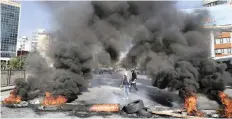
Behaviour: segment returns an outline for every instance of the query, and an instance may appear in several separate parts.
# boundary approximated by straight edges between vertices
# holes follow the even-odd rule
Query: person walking
[[[130,85],[129,80],[128,80],[126,72],[125,73],[123,76],[123,78],[122,85],[124,89],[125,97],[124,99],[129,99],[129,95],[130,95],[129,91]]]
[[[137,93],[138,91],[138,90],[136,86],[137,75],[135,71],[135,70],[130,71],[132,72],[131,86],[132,89],[133,87],[136,91]]]

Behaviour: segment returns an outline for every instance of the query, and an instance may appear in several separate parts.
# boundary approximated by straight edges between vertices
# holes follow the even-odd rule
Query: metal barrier
[[[25,79],[26,71],[24,70],[17,70],[13,69],[9,69],[7,70],[1,70],[1,87],[9,86],[13,85],[15,79],[20,78],[21,78]]]

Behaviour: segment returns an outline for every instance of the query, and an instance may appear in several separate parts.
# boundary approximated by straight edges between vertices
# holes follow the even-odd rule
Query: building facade
[[[32,33],[32,36],[31,45],[33,52],[35,50],[39,50],[38,47],[38,42],[42,39],[40,38],[46,34],[46,33],[45,29],[37,29],[36,31]]]
[[[16,49],[18,33],[19,28],[20,14],[21,4],[17,2],[15,2],[8,0],[1,0],[1,60],[5,60],[6,61],[10,59],[11,57],[15,57],[16,55]]]
[[[43,56],[47,55],[45,53],[47,52],[48,46],[50,42],[51,35],[47,32],[46,31],[45,29],[37,29],[37,31],[33,33],[31,43],[31,51],[35,51],[36,50]]]
[[[209,35],[211,42],[211,57],[216,60],[227,59],[232,59],[232,15],[230,15],[232,12],[232,5],[227,3],[229,2],[228,1],[220,2],[220,0],[208,0],[208,2],[205,2],[206,5],[210,3],[216,3],[211,6],[200,8],[198,8],[198,10],[201,9],[205,9],[209,11],[209,16],[206,20],[205,18],[205,23],[203,27],[210,30],[210,34]],[[186,9],[182,11],[188,12],[188,13],[193,11],[197,9],[195,9]]]
[[[232,56],[232,40],[231,36],[232,32],[216,32],[214,36],[214,41],[215,57],[231,56],[230,55]]]
[[[31,40],[27,39],[29,38],[25,36],[21,36],[23,37],[19,37],[17,44],[17,51],[29,51],[27,52],[31,51]]]
[[[207,7],[207,9],[210,13],[210,17],[205,21],[205,25],[204,27],[211,30],[211,34],[210,37],[213,43],[211,47],[213,48],[212,51],[213,55],[211,56],[215,59],[223,59],[229,57],[227,58],[232,58],[232,16],[230,15],[232,12],[232,7],[230,3],[230,1],[225,1],[221,2],[221,0],[214,0],[209,3],[215,3],[212,5]]]
[[[228,3],[231,1],[229,0],[203,0],[202,2],[204,7],[210,7],[223,4]]]
[[[39,52],[43,53],[45,55],[44,53],[47,52],[49,43],[50,43],[50,34],[45,32],[41,32],[40,34],[39,32],[38,39],[37,48]]]

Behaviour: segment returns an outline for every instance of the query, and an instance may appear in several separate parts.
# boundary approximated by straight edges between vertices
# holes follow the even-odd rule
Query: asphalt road
[[[124,90],[120,88],[120,84],[122,80],[118,75],[96,75],[92,81],[91,84],[92,84],[91,88],[88,89],[88,91],[84,91],[82,95],[78,96],[78,99],[77,99],[71,103],[89,103],[93,104],[102,103],[118,103],[123,106],[124,105],[133,100],[142,99],[146,107],[152,108],[155,106],[171,106],[179,108],[183,108],[183,100],[180,99],[177,94],[168,92],[166,90],[162,90],[155,88],[150,85],[150,80],[145,77],[147,76],[138,76],[138,81],[137,86],[139,90],[139,92],[135,94],[131,94],[130,99],[128,100],[123,100],[124,95],[123,91]],[[70,118],[74,116],[69,116],[69,112],[50,112],[38,113],[29,108],[15,108],[13,109],[5,107],[1,107],[1,117],[4,118]],[[198,98],[198,107],[202,109],[207,108],[207,109],[212,108],[216,109],[218,106],[216,102],[208,100],[208,99],[201,95],[199,95]],[[93,116],[89,118],[115,118],[120,117],[122,116],[116,114],[114,115],[104,117],[100,116]],[[1,93],[1,100],[9,96],[10,91],[6,91]],[[226,90],[227,94],[230,94],[232,97],[232,90]]]
[[[123,106],[123,105],[128,103],[129,102],[134,100],[141,99],[144,101],[145,106],[150,107],[151,107],[155,105],[160,105],[152,100],[147,94],[145,90],[147,88],[154,88],[150,86],[147,85],[151,83],[150,82],[146,77],[140,75],[141,79],[138,84],[139,92],[140,93],[135,94],[131,94],[131,98],[128,100],[123,100],[124,96],[123,89],[120,88],[120,84],[122,80],[118,75],[112,75],[96,75],[92,81],[91,84],[92,84],[91,88],[88,89],[88,91],[84,91],[82,95],[78,96],[78,99],[77,99],[71,103],[86,103],[90,104],[105,103],[118,103]],[[51,118],[49,117],[56,118],[68,118],[73,116],[68,116],[68,112],[55,112],[57,113],[51,112],[46,112],[38,114],[38,113],[29,108],[17,108],[11,109],[13,108],[2,107],[1,110],[1,117],[4,118],[19,118],[17,117],[24,118]],[[9,96],[10,91],[6,91],[1,93],[1,100]],[[121,117],[120,115],[111,115],[110,118]],[[100,116],[93,116],[92,118],[96,117],[99,118],[104,118]],[[153,94],[154,93],[150,92],[152,96]]]

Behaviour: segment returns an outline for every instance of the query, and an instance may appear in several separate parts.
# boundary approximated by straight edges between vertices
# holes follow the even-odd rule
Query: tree
[[[25,58],[27,57],[23,56],[21,57],[15,57],[10,60],[9,63],[11,69],[23,69],[24,67]]]

